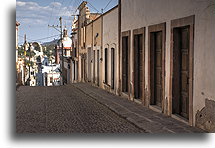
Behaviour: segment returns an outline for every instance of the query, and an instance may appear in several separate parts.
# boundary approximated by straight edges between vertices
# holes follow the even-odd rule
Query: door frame
[[[134,37],[136,35],[142,35],[142,50],[143,54],[142,55],[142,67],[143,65],[142,70],[143,68],[142,73],[140,76],[141,77],[142,75],[142,97],[140,98],[141,102],[145,105],[145,101],[146,103],[145,98],[145,27],[141,27],[143,28],[135,29],[133,31],[133,48],[134,50],[135,49],[134,42],[135,42]],[[134,71],[132,74],[132,95],[135,100],[134,95],[135,95],[134,92],[135,91],[134,86]],[[133,57],[132,56],[133,60],[135,58],[134,55],[135,57],[134,52],[135,52],[133,49]],[[134,70],[134,61],[133,63],[133,72]]]
[[[183,18],[177,19],[171,21],[171,37],[170,54],[170,74],[169,95],[169,113],[172,117],[172,100],[173,82],[173,61],[173,54],[174,42],[173,38],[174,28],[178,28],[188,26],[190,27],[190,34],[189,53],[189,121],[188,121],[190,125],[193,125],[193,82],[194,74],[193,76],[194,70],[194,33],[195,17],[194,15]]]
[[[130,92],[131,94],[130,87],[130,56],[131,40],[131,31],[129,30],[130,31],[125,31],[121,33],[121,39],[120,43],[121,47],[120,45],[121,49],[120,50],[121,53],[120,62],[121,60],[120,65],[120,90],[121,90],[120,92],[123,97],[128,97],[129,100],[130,98]],[[123,64],[122,61],[123,51],[122,47],[123,49],[122,40],[123,37],[128,37],[128,93],[123,92],[122,89],[123,86],[121,85],[123,84],[122,81],[122,68]]]
[[[151,106],[151,88],[151,44],[150,37],[151,33],[153,33],[157,32],[162,31],[162,98],[161,105],[162,103],[161,111],[164,112],[165,112],[165,103],[164,105],[165,97],[165,56],[166,50],[165,52],[166,44],[166,23],[162,23],[160,24],[152,25],[148,27],[148,94],[147,105],[150,106]],[[154,84],[153,85],[154,87]]]

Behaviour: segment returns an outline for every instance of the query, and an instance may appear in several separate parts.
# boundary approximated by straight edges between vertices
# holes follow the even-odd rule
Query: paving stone
[[[126,120],[109,109],[106,106],[99,103],[75,87],[71,86],[51,87],[32,87],[20,86],[16,92],[16,132],[19,133],[141,133],[146,132],[138,127]]]
[[[100,103],[102,99],[104,103],[105,102],[114,102],[110,104],[106,103],[108,108],[119,114],[137,126],[151,133],[191,133],[199,133],[206,132],[202,130],[195,127],[188,126],[188,125],[184,123],[170,117],[164,115],[164,114],[156,112],[147,108],[142,105],[135,103],[119,96],[114,95],[107,92],[101,89],[96,87],[92,87],[90,84],[84,83],[80,83],[76,84],[73,84],[74,86],[91,94],[93,93],[97,95],[91,96]],[[127,109],[126,113],[122,112],[123,108]],[[102,96],[103,97],[98,97],[98,96]]]

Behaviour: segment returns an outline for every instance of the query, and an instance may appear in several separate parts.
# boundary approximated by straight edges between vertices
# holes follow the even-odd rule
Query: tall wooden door
[[[88,48],[88,81],[91,82],[91,63],[92,59],[91,54],[92,51],[91,48]]]
[[[129,49],[128,44],[128,37],[123,37],[122,40],[122,92],[128,92],[128,76],[129,70],[128,65],[129,67],[128,60],[129,60],[128,55],[129,57],[128,52]]]
[[[174,49],[173,56],[173,104],[173,113],[178,114],[188,119],[189,115],[189,33],[189,27],[180,27],[182,28],[178,28],[174,29],[173,38],[174,36],[174,46],[173,51]]]
[[[155,70],[154,68],[155,72],[154,74],[155,84],[154,82],[155,86],[155,96],[154,94],[155,98],[155,104],[160,107],[161,107],[162,101],[162,32],[157,32],[155,35],[155,64],[154,62],[155,66]]]
[[[96,70],[96,65],[95,61],[96,55],[95,50],[93,50],[93,82],[95,85],[95,80],[96,80],[95,76]]]
[[[111,48],[111,88],[114,89],[115,83],[115,49],[113,48]]]
[[[99,69],[100,65],[100,61],[99,63],[100,59],[99,54],[99,50],[97,50],[97,86],[99,86],[99,80],[100,68]]]
[[[151,45],[150,53],[151,51],[151,65],[150,69],[151,73],[151,104],[154,105],[159,106],[157,107],[162,107],[162,101],[163,97],[162,92],[163,91],[162,84],[163,80],[162,77],[163,73],[162,55],[163,50],[162,47],[163,47],[162,42],[162,31],[158,32],[151,33],[150,41],[151,43],[150,47]]]
[[[137,99],[141,99],[142,95],[143,83],[143,53],[142,44],[143,44],[142,42],[143,38],[142,34],[140,35],[135,35],[134,38],[134,98]]]

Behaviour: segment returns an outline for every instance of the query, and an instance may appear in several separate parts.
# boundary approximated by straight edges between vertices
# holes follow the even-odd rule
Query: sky
[[[77,8],[83,0],[17,0],[16,3],[16,20],[20,23],[18,35],[19,39],[19,45],[23,44],[24,40],[25,33],[27,37],[27,41],[30,42],[36,41],[40,43],[51,41],[54,39],[58,39],[59,37],[59,32],[53,28],[47,26],[50,25],[59,25],[59,17],[61,16],[63,20],[63,26],[67,28],[69,33],[71,32],[71,28],[73,17],[70,15],[74,15],[77,11],[76,12]],[[88,5],[90,12],[97,12],[101,13],[101,9],[107,8],[103,11],[105,12],[117,5],[118,1],[119,0],[87,0],[89,4]]]

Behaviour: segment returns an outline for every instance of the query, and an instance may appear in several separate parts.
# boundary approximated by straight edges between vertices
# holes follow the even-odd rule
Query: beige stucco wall
[[[139,28],[146,27],[145,52],[145,62],[148,61],[148,26],[161,23],[166,22],[166,58],[165,69],[166,73],[165,82],[165,98],[169,99],[169,88],[170,66],[170,42],[171,20],[182,18],[193,15],[195,15],[194,47],[194,71],[193,104],[193,121],[195,121],[195,117],[197,110],[201,110],[205,105],[205,99],[215,100],[215,70],[214,66],[215,60],[215,45],[214,47],[215,39],[215,19],[214,0],[206,0],[202,1],[198,0],[158,0],[154,1],[148,0],[122,0],[122,32]],[[146,62],[145,65],[145,88],[148,89],[148,63]],[[133,42],[131,42],[131,50],[133,46]],[[131,41],[133,40],[131,35]],[[130,65],[133,66],[132,62]],[[130,56],[132,57],[132,53]]]
[[[97,43],[96,46],[101,46],[101,19],[102,21],[101,17],[97,19],[93,22],[93,41],[94,39],[93,43],[95,46],[95,43]],[[95,41],[95,37],[98,32],[98,36]]]
[[[104,51],[106,47],[108,50],[108,84],[111,85],[111,48],[114,48],[115,50],[115,91],[116,93],[119,87],[118,84],[119,81],[118,76],[118,66],[119,68],[118,61],[118,25],[118,7],[115,8],[106,14],[104,15],[103,20],[103,59],[105,59],[105,53]],[[105,78],[105,73],[104,69],[105,65],[105,61],[103,61],[103,82]]]
[[[102,33],[101,29],[103,28],[101,28],[102,18],[101,17],[97,18],[94,22],[93,20],[93,50],[95,50],[95,67],[92,67],[95,68],[95,79],[95,83],[98,83],[97,81],[98,79],[98,73],[97,69],[98,71],[97,66],[98,62],[99,62],[99,84],[101,84],[102,80],[101,82],[101,75],[102,77],[101,72],[102,66],[100,61],[99,61],[98,61],[100,57],[101,55],[101,45]],[[97,52],[99,52],[99,57],[97,56],[98,54]],[[92,70],[93,71],[94,69]]]
[[[90,24],[86,26],[86,47],[91,46],[92,46],[92,23],[90,23]]]

